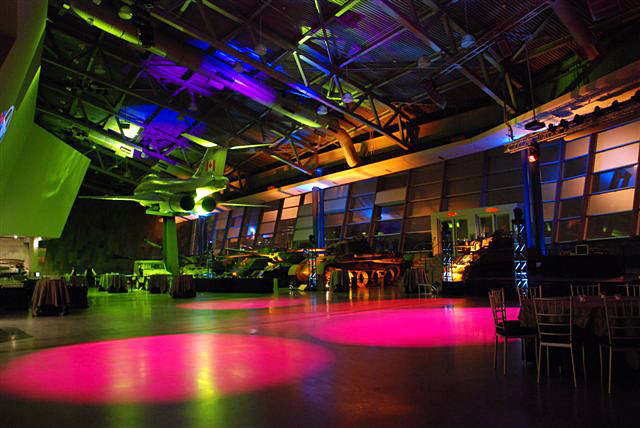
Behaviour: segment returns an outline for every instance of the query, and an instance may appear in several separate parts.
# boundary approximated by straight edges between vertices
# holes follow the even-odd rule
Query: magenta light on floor
[[[227,334],[178,334],[96,342],[55,348],[36,352],[13,360],[0,369],[0,391],[12,395],[39,400],[85,404],[142,403],[167,403],[209,398],[241,393],[287,384],[322,370],[333,362],[333,355],[322,347],[297,340],[271,337]]]
[[[279,307],[284,307],[304,304],[307,299],[289,299],[285,298],[281,299],[269,298],[255,298],[253,299],[233,299],[213,301],[209,301],[186,303],[177,305],[177,308],[203,310],[231,310],[254,309],[272,308]]]
[[[360,313],[347,317],[328,320],[325,324],[312,330],[311,334],[320,339],[339,344],[392,347],[439,347],[488,344],[496,340],[492,314],[487,308],[464,308],[446,307],[444,308],[414,309],[395,309]],[[517,319],[518,308],[507,308],[507,314],[509,318]]]

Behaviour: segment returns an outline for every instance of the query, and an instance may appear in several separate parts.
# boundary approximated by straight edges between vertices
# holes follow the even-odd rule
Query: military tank
[[[327,246],[323,254],[317,254],[317,264],[318,286],[328,285],[332,270],[340,269],[346,271],[351,284],[354,280],[358,288],[375,287],[380,287],[391,284],[399,278],[406,265],[405,260],[397,254],[388,252],[382,253],[376,253],[371,247],[365,238],[357,237],[353,239],[340,241]],[[292,266],[289,272],[293,282],[304,283],[309,280],[309,264],[306,258],[302,263]]]

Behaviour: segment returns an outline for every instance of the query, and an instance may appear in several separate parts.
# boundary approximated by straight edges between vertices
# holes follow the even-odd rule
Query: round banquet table
[[[67,282],[68,286],[74,286],[87,287],[87,278],[83,276],[70,276],[68,281]]]
[[[169,280],[169,275],[151,275],[148,279],[148,283],[147,288],[149,292],[155,294],[162,293],[166,293],[168,288]]]
[[[604,299],[599,296],[579,296],[573,298],[573,325],[588,331],[598,336],[607,336],[607,328],[604,304]],[[537,323],[532,299],[523,300],[520,312],[518,318],[522,327],[537,328]],[[619,296],[618,298],[624,300],[630,298],[626,296]]]
[[[329,285],[332,290],[341,291],[347,291],[350,286],[350,282],[348,273],[342,269],[335,269],[330,272]]]
[[[52,312],[60,314],[66,313],[70,305],[70,296],[64,279],[60,278],[45,278],[37,281],[35,287],[32,298],[32,315],[37,316]]]
[[[171,295],[176,298],[196,297],[195,283],[191,275],[177,275],[173,277]]]
[[[110,273],[103,276],[104,281],[101,285],[106,288],[109,293],[125,293],[128,291],[127,284],[127,279],[125,275],[114,273]]]
[[[404,282],[405,292],[409,293],[413,293],[418,292],[418,284],[427,284],[427,276],[426,272],[424,268],[411,268],[406,271],[404,277]]]

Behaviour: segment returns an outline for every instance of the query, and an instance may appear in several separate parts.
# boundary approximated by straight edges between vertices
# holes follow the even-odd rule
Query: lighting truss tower
[[[522,218],[521,209],[520,211],[520,217],[516,214],[512,224],[514,247],[514,268],[515,286],[519,288],[528,289],[527,255],[527,247],[526,230],[524,222]]]
[[[317,290],[317,258],[318,252],[315,244],[315,240],[312,240],[311,243],[312,247],[307,250],[308,258],[307,258],[309,270],[308,289],[313,290]]]
[[[451,229],[449,223],[442,222],[442,234],[441,232],[442,240],[442,258],[443,274],[442,278],[443,282],[453,282],[453,242]]]

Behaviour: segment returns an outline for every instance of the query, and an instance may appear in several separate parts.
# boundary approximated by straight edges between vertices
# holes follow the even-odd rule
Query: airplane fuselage
[[[200,198],[207,195],[224,190],[227,186],[229,181],[227,177],[196,177],[185,179],[175,179],[158,177],[157,175],[152,174],[142,179],[141,183],[134,188],[134,196],[145,194],[156,193],[160,194],[169,193],[173,195],[181,193],[187,193],[195,196],[196,192]]]

